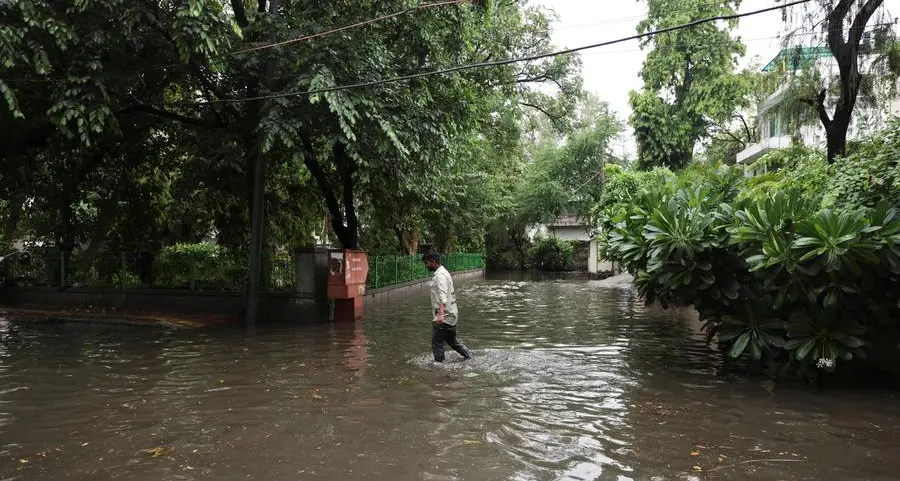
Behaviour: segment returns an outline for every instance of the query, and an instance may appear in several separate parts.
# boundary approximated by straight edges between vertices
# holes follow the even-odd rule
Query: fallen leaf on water
[[[700,454],[700,452],[695,450],[696,451],[691,451],[690,454],[692,456],[699,456]]]
[[[30,460],[22,458],[24,459],[20,459],[19,462],[22,464],[26,464],[30,462],[28,461]]]
[[[464,446],[465,445],[470,445],[481,444],[482,442],[478,440],[473,440],[467,439],[463,441]]]
[[[696,471],[702,471],[702,467],[696,465],[692,467]]]
[[[171,447],[158,446],[160,447],[151,448],[143,451],[155,458],[171,453],[175,449]]]

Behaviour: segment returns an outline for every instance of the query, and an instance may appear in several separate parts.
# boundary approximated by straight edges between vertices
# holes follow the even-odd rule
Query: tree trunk
[[[342,202],[338,201],[335,191],[324,170],[316,157],[314,147],[308,137],[300,140],[304,146],[304,163],[317,183],[324,197],[334,233],[341,245],[345,249],[358,249],[358,222],[354,202],[354,187],[353,176],[355,172],[355,165],[346,152],[346,147],[343,143],[337,142],[332,150],[335,161],[341,174],[342,194]]]
[[[345,249],[359,249],[358,222],[355,205],[355,186],[354,177],[356,170],[356,166],[355,161],[351,158],[347,152],[345,143],[337,142],[333,149],[336,161],[342,176],[342,194],[344,214],[346,225],[341,241]]]
[[[830,125],[826,131],[827,157],[829,163],[833,162],[836,158],[845,155],[845,151],[849,126],[849,119],[838,121],[836,118]]]
[[[9,200],[9,211],[8,216],[4,224],[3,237],[2,241],[10,246],[16,241],[19,221],[23,212],[25,198],[25,194],[16,194]]]
[[[840,73],[840,95],[833,115],[830,119],[824,106],[825,92],[821,92],[816,100],[816,107],[821,121],[826,130],[827,146],[827,157],[829,164],[836,158],[845,154],[846,141],[851,118],[857,99],[862,75],[859,71],[858,61],[859,47],[866,25],[876,10],[882,5],[884,0],[868,0],[863,3],[854,16],[845,41],[844,30],[845,20],[855,0],[840,0],[830,11],[827,19],[828,27],[828,46],[838,64]]]
[[[412,255],[418,253],[419,236],[417,231],[413,230],[404,230],[398,227],[395,227],[395,233],[397,237],[401,254]]]
[[[254,150],[256,155],[253,173],[253,180],[251,212],[251,234],[249,268],[249,279],[245,302],[245,323],[248,330],[254,330],[259,309],[259,291],[261,279],[264,229],[264,212],[267,159],[263,151],[262,141],[264,133],[260,131]],[[270,57],[267,63],[265,83],[274,73],[275,53],[270,53]],[[278,14],[278,0],[270,0],[268,13],[273,21],[277,20]],[[258,127],[264,115],[265,106],[261,101],[256,117]],[[265,1],[259,1],[260,9],[265,10]],[[277,37],[273,29],[272,36],[273,42]]]
[[[57,283],[58,287],[66,287],[67,268],[75,243],[75,234],[73,224],[72,226],[73,212],[72,205],[74,193],[72,188],[64,187],[58,207],[57,218],[57,236],[56,243],[60,260],[58,264],[54,258],[52,263],[54,275],[52,277],[52,281]]]
[[[519,256],[519,262],[520,270],[525,272],[527,261],[527,255],[524,248],[524,242],[520,234],[514,230],[510,231],[510,232],[513,243]]]

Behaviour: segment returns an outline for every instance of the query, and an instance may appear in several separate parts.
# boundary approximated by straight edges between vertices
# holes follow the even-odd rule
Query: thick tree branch
[[[713,127],[717,132],[725,134],[728,137],[735,142],[740,144],[742,147],[746,147],[746,142],[733,133],[731,130],[718,125],[713,125]]]
[[[868,0],[863,5],[856,15],[850,29],[848,36],[848,43],[855,48],[858,46],[863,36],[865,27],[868,22],[877,9],[882,5],[884,0]]]
[[[560,115],[554,115],[538,105],[526,102],[521,101],[517,103],[521,104],[520,105],[532,108],[542,113],[552,121],[558,121],[564,116]]]
[[[544,82],[549,81],[555,84],[561,91],[565,91],[565,89],[559,81],[559,80],[553,77],[548,73],[543,74],[535,77],[527,77],[525,72],[521,72],[517,75],[516,84],[525,83],[529,83]]]
[[[231,5],[235,16],[235,20],[241,28],[245,28],[250,25],[246,13],[243,0],[231,0]]]
[[[345,226],[345,216],[342,212],[341,206],[333,188],[323,168],[314,155],[314,150],[310,141],[306,138],[301,139],[304,146],[304,163],[316,181],[323,195],[331,221],[332,229],[344,248],[351,249],[358,248],[358,224],[355,209],[347,210],[347,221]],[[345,183],[344,190],[344,201],[346,202],[347,187]],[[352,189],[352,182],[349,187]],[[339,162],[338,158],[334,159]]]
[[[738,113],[735,117],[740,119],[746,135],[747,142],[751,142],[755,140],[754,139],[751,130],[745,117]]]
[[[309,139],[301,138],[305,151],[303,155],[304,163],[317,183],[322,193],[326,203],[326,206],[332,219],[333,226],[337,232],[339,226],[343,229],[343,216],[338,202],[333,189],[321,165],[315,157],[313,148]]]
[[[841,61],[840,55],[844,53],[844,48],[846,44],[843,37],[844,26],[844,21],[851,7],[855,0],[840,0],[838,4],[834,7],[828,17],[828,35],[827,35],[829,47],[832,53],[839,62]]]
[[[817,99],[801,99],[801,102],[805,103],[815,108],[818,114],[820,120],[823,126],[827,131],[830,127],[832,123],[832,120],[827,112],[825,105],[824,105],[827,92],[826,89],[822,89],[816,98]]]

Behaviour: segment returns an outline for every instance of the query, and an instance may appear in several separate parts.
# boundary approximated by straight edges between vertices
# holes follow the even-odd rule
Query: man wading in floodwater
[[[439,253],[429,252],[422,257],[423,264],[434,274],[430,290],[430,296],[433,315],[433,327],[432,346],[435,362],[443,362],[445,358],[444,343],[448,344],[456,351],[466,359],[471,359],[471,354],[465,345],[458,340],[456,330],[458,319],[458,309],[455,298],[455,290],[452,278],[448,270],[441,265]]]

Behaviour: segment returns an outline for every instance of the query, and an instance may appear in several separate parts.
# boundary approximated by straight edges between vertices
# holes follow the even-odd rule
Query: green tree
[[[746,68],[737,75],[737,80],[743,83],[741,89],[744,93],[744,97],[735,105],[732,117],[722,122],[710,123],[710,134],[703,144],[703,159],[708,163],[715,163],[719,162],[729,165],[735,164],[737,154],[751,144],[760,141],[760,131],[756,114],[754,109],[761,105],[768,96],[773,93],[777,85],[772,80],[771,75],[761,71],[761,64],[758,57],[755,57]]]
[[[510,195],[519,169],[523,115],[538,115],[557,125],[564,126],[575,95],[580,89],[578,57],[570,56],[548,60],[453,74],[451,81],[443,77],[422,79],[414,84],[435,85],[425,90],[406,87],[395,105],[415,105],[423,107],[419,117],[403,114],[400,138],[408,132],[417,136],[407,152],[386,152],[391,168],[370,169],[365,187],[360,190],[360,210],[370,233],[385,231],[394,237],[398,251],[413,253],[424,240],[445,252],[460,246],[479,250],[484,242],[485,228],[511,208]],[[435,56],[433,62],[417,68],[427,70],[466,63],[540,54],[552,51],[547,11],[531,8],[521,8],[512,4],[496,4],[471,26],[467,39],[472,48],[445,58]],[[437,121],[427,119],[426,115],[445,115]],[[551,85],[550,95],[536,86]],[[441,134],[430,138],[423,135],[423,131]]]
[[[231,265],[251,259],[250,286],[259,281],[261,251],[309,243],[327,215],[331,231],[345,248],[385,245],[384,237],[395,236],[399,250],[410,252],[422,237],[445,250],[484,248],[486,226],[510,217],[522,166],[521,136],[524,116],[542,115],[558,129],[568,129],[580,84],[577,55],[352,88],[342,86],[479,62],[551,52],[548,12],[507,2],[466,2],[412,9],[406,0],[325,3],[263,0],[133,2],[101,0],[64,6],[27,0],[0,4],[0,91],[3,95],[0,128],[18,134],[0,145],[3,239],[42,241],[57,251],[75,252],[87,263],[115,251],[155,252],[215,235]],[[322,32],[406,9],[405,14],[306,41],[297,40],[298,32]],[[360,239],[360,232],[373,236],[371,244]]]
[[[793,118],[812,115],[821,123],[826,133],[826,152],[829,163],[846,153],[847,137],[854,111],[858,104],[871,107],[888,102],[896,92],[896,82],[900,69],[900,46],[897,42],[893,22],[883,8],[884,0],[821,0],[802,7],[800,16],[789,16],[790,21],[800,24],[804,30],[822,30],[822,38],[813,38],[812,42],[821,41],[827,45],[837,65],[837,76],[830,72],[821,72],[808,64],[799,66],[806,72],[791,87],[794,104],[789,104],[787,114],[794,113]],[[809,36],[799,34],[787,36],[786,44],[810,43]],[[797,109],[804,104],[807,109]]]
[[[598,200],[603,188],[603,168],[606,162],[612,158],[613,143],[622,130],[622,124],[610,109],[593,94],[584,94],[576,109],[567,132],[557,133],[548,130],[530,149],[531,162],[527,163],[519,197],[520,214],[527,223],[543,222],[566,213],[574,214],[586,218],[591,208]]]
[[[135,3],[112,0],[77,2],[67,6],[27,0],[0,4],[0,55],[3,59],[0,87],[7,108],[0,110],[0,129],[19,133],[0,144],[0,176],[9,200],[4,231],[12,238],[31,231],[32,236],[52,242],[63,250],[70,251],[79,243],[96,237],[89,229],[110,225],[110,214],[128,200],[124,193],[135,193],[131,200],[139,200],[148,190],[135,187],[147,171],[141,165],[165,150],[160,137],[167,135],[164,126],[174,122],[205,126],[206,120],[157,107],[170,90],[185,86],[183,71],[160,67],[192,60],[212,64],[240,33],[218,1]],[[137,216],[131,223],[157,220],[157,215]]]
[[[690,161],[697,143],[711,134],[711,126],[730,123],[736,108],[744,103],[747,84],[734,71],[738,57],[743,55],[745,48],[739,40],[732,37],[731,32],[737,25],[737,19],[724,23],[708,23],[648,37],[642,41],[642,48],[650,48],[640,73],[644,83],[642,90],[630,92],[630,103],[633,110],[630,122],[634,132],[641,167],[665,166],[678,170]],[[737,0],[647,0],[648,17],[638,24],[638,32],[643,33],[714,16],[734,14],[739,3]]]

